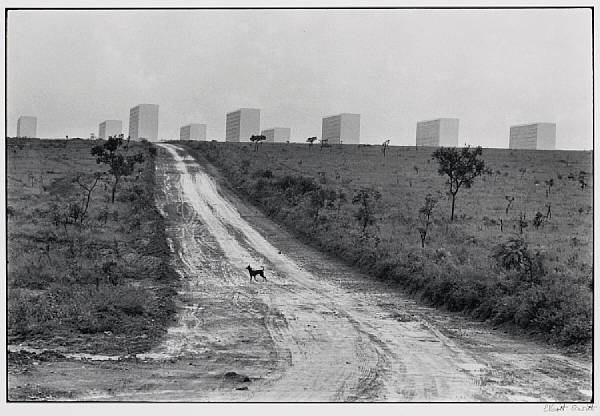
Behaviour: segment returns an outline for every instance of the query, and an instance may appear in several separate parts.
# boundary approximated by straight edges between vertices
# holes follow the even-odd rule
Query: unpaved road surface
[[[162,344],[153,351],[134,360],[117,360],[115,356],[81,360],[68,359],[41,363],[23,372],[9,375],[12,390],[33,386],[50,391],[48,398],[83,400],[185,401],[513,401],[591,401],[591,365],[588,359],[566,355],[549,347],[521,340],[457,316],[420,306],[384,283],[375,281],[305,246],[219,184],[219,175],[208,163],[195,161],[182,148],[166,144],[160,149],[157,176],[163,191],[157,202],[168,222],[171,247],[183,281],[178,322],[169,331]],[[247,267],[264,268],[267,280],[250,281]]]

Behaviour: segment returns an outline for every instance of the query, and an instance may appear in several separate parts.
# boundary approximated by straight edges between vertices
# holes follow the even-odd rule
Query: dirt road
[[[591,397],[591,364],[530,342],[519,340],[459,317],[417,305],[387,285],[367,277],[305,246],[218,184],[218,175],[210,165],[194,161],[182,148],[164,144],[159,153],[157,176],[164,192],[158,202],[169,223],[170,241],[183,281],[179,319],[158,348],[133,362],[85,361],[85,373],[72,361],[45,364],[37,367],[37,380],[47,380],[55,390],[71,392],[70,398],[87,400],[198,401],[589,401]],[[247,267],[265,268],[266,281],[250,282]],[[72,388],[78,379],[81,384],[73,394]],[[67,380],[74,370],[79,376]]]

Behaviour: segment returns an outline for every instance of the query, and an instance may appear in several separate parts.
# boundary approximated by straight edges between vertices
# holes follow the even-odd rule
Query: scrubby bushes
[[[334,184],[320,184],[312,177],[297,173],[293,166],[277,169],[269,168],[267,175],[264,166],[265,160],[258,157],[248,160],[243,145],[228,146],[227,150],[215,143],[188,144],[189,150],[199,158],[205,157],[219,167],[233,187],[257,204],[270,216],[294,232],[308,243],[337,256],[376,277],[395,282],[427,303],[453,311],[468,313],[477,318],[491,321],[495,324],[507,324],[545,335],[566,345],[591,341],[591,320],[592,306],[589,282],[557,268],[555,263],[550,267],[543,251],[531,249],[522,238],[516,237],[498,244],[495,250],[487,250],[476,236],[472,235],[464,225],[469,218],[455,218],[452,225],[448,220],[435,218],[427,235],[439,236],[440,228],[444,230],[445,247],[420,247],[420,241],[412,236],[389,236],[389,230],[379,227],[380,219],[376,220],[371,211],[365,222],[363,199],[359,195],[363,186],[351,187],[351,180],[340,181],[339,188]],[[403,218],[417,233],[418,221],[411,222],[411,217],[418,217],[417,212],[397,212],[396,217]],[[332,203],[324,203],[319,194],[331,195]],[[354,201],[332,195],[344,195],[350,190]],[[416,240],[417,245],[402,244],[407,239]],[[391,215],[383,210],[377,214]],[[383,241],[385,237],[396,240]]]
[[[8,323],[12,333],[23,337],[32,338],[42,336],[51,336],[64,333],[66,328],[85,334],[91,334],[109,331],[115,334],[127,334],[132,330],[138,331],[138,335],[151,329],[157,320],[164,323],[174,309],[172,303],[163,301],[150,290],[141,290],[128,286],[101,286],[98,291],[92,286],[78,285],[72,288],[68,288],[62,285],[53,285],[43,292],[34,292],[24,289],[14,289],[9,299]]]
[[[154,205],[154,157],[149,144],[135,144],[135,151],[146,154],[139,176],[122,178],[112,204],[112,185],[103,179],[83,181],[84,172],[93,172],[97,167],[88,143],[74,145],[67,143],[67,154],[73,157],[75,166],[53,161],[54,178],[48,181],[47,189],[33,198],[26,194],[26,189],[14,185],[9,191],[10,202],[16,207],[8,228],[8,328],[9,341],[33,341],[52,348],[57,338],[72,339],[74,348],[97,352],[126,353],[135,338],[145,334],[142,349],[149,348],[160,339],[175,312],[173,299],[176,294],[172,287],[177,277],[169,264],[170,252],[166,240],[164,220]],[[25,169],[27,161],[12,162],[12,169]],[[119,335],[117,339],[107,338],[105,333]]]

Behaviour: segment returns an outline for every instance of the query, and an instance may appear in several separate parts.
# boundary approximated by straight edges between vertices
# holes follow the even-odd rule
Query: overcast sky
[[[105,119],[121,119],[127,135],[129,108],[141,103],[159,103],[159,138],[178,139],[180,126],[191,123],[207,123],[208,139],[224,140],[225,114],[241,107],[261,108],[261,128],[290,126],[294,142],[321,135],[321,117],[343,112],[361,113],[361,143],[380,143],[389,137],[392,145],[414,145],[416,121],[444,117],[460,118],[459,142],[488,147],[508,147],[509,125],[540,121],[557,122],[557,149],[592,149],[592,97],[591,10],[520,10],[217,10],[107,11],[10,11],[8,23],[8,135],[14,136],[19,115],[37,115],[39,137],[89,137]]]

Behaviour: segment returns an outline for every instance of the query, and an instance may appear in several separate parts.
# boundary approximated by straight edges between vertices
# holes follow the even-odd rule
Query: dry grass
[[[262,144],[256,153],[248,143],[185,143],[198,157],[207,157],[222,169],[234,187],[263,207],[265,211],[313,244],[383,278],[395,280],[411,291],[420,293],[428,302],[455,310],[469,311],[481,317],[514,324],[533,331],[547,332],[567,343],[587,340],[591,332],[592,236],[592,169],[590,152],[558,151],[527,151],[484,149],[482,157],[493,174],[478,178],[471,189],[463,189],[458,193],[455,222],[449,223],[450,206],[444,177],[438,175],[432,148],[390,147],[384,158],[380,146],[346,145],[327,148],[297,144]],[[544,281],[539,294],[528,291],[522,278],[499,269],[491,255],[496,245],[516,235],[524,238],[532,252],[541,252],[544,258]],[[281,186],[281,178],[287,176],[313,181],[320,188],[345,193],[346,201],[337,201],[315,214],[311,193]],[[355,216],[358,206],[351,203],[353,195],[361,188],[377,188],[382,195],[375,225],[368,227],[365,237]],[[420,247],[418,211],[423,206],[427,193],[439,198],[425,250]],[[549,203],[552,217],[537,229],[532,223],[536,213],[546,214]],[[570,301],[559,301],[552,291],[568,291],[574,298]],[[581,171],[586,172],[588,186],[582,189],[577,179]],[[516,296],[517,291],[526,296],[543,298],[538,303]],[[523,214],[528,225],[520,235],[519,218]],[[506,196],[515,197],[508,214]],[[576,323],[569,323],[569,315],[577,315]],[[546,182],[551,179],[553,183],[548,192]]]
[[[93,172],[103,171],[104,166],[97,164],[90,151],[95,142],[76,140],[67,141],[25,140],[8,140],[7,195],[9,212],[8,231],[9,339],[49,347],[61,346],[91,352],[125,353],[147,349],[160,338],[174,312],[172,283],[175,275],[168,265],[169,251],[165,240],[163,219],[153,206],[154,178],[154,160],[149,156],[147,145],[137,144],[130,150],[144,152],[146,160],[139,177],[126,178],[120,186],[115,204],[110,204],[110,183],[107,177],[93,191],[86,219],[70,224],[56,224],[56,212],[65,212],[70,203],[80,204],[85,197],[84,190],[72,180],[81,174],[85,183],[91,184]]]

